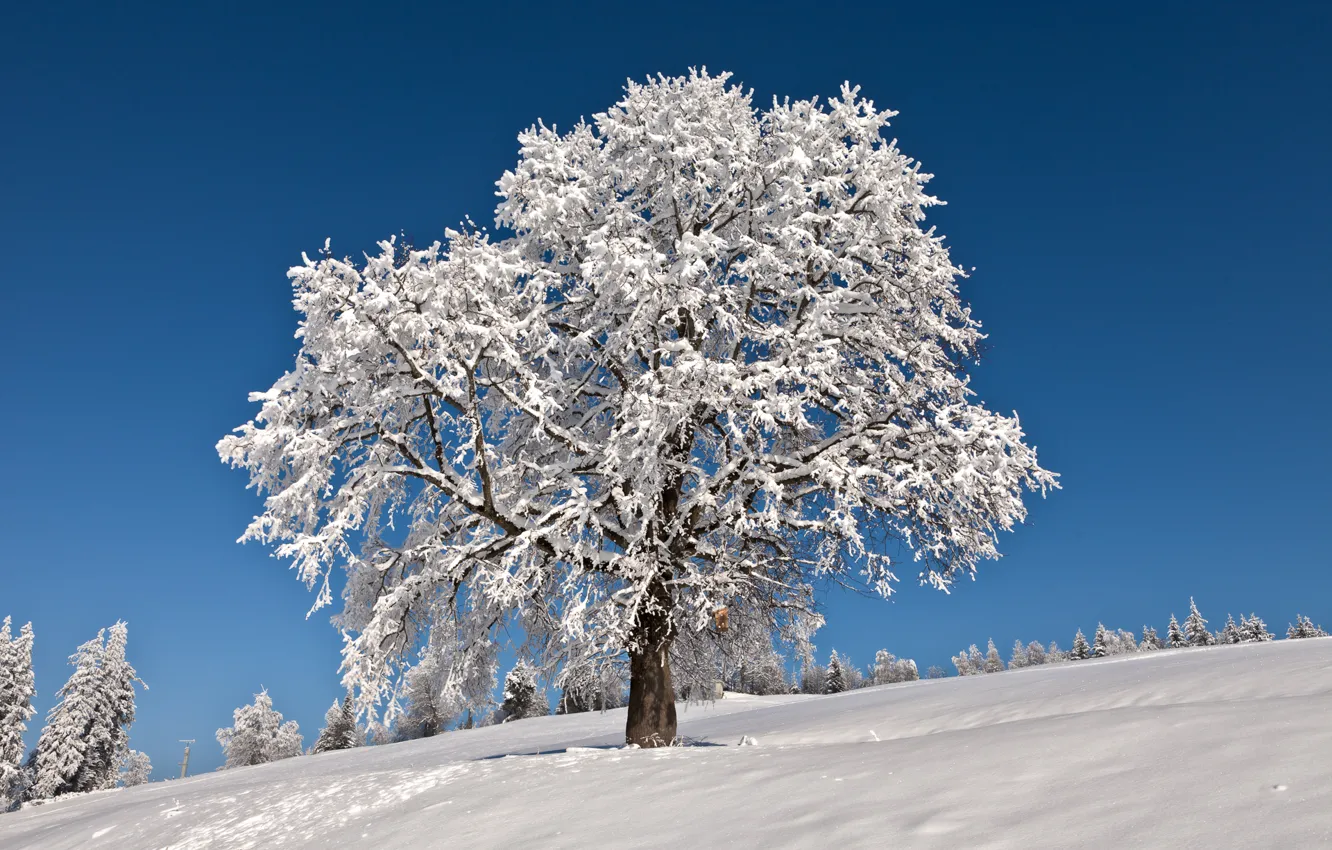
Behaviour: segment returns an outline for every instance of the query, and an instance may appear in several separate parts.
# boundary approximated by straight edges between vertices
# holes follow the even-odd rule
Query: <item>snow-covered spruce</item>
[[[496,718],[503,722],[548,715],[550,711],[547,699],[537,680],[535,668],[525,661],[520,660],[506,676],[504,685],[503,700]]]
[[[27,722],[37,713],[31,702],[35,694],[35,682],[32,665],[33,631],[30,623],[24,625],[17,636],[12,634],[10,617],[5,617],[0,624],[0,812],[6,811],[20,802],[31,780],[23,764],[25,750],[23,736],[27,728]]]
[[[255,695],[254,703],[233,710],[233,727],[218,728],[216,736],[225,754],[225,767],[229,768],[254,765],[302,755],[302,739],[297,721],[284,721],[282,714],[273,708],[271,697],[264,690]]]
[[[1215,645],[1216,637],[1205,627],[1208,621],[1202,617],[1192,597],[1190,597],[1190,613],[1184,624],[1184,633],[1189,646],[1197,647]]]
[[[127,626],[122,620],[81,646],[69,660],[76,670],[58,692],[59,702],[49,711],[35,750],[33,784],[28,794],[31,799],[40,799],[113,787],[119,782],[119,770],[128,750],[128,731],[135,718],[135,683],[146,688],[127,659]]]
[[[312,753],[318,753],[353,748],[361,745],[365,735],[358,727],[350,692],[340,701],[335,700],[326,713],[324,727],[321,731],[312,749]]]
[[[786,632],[813,610],[815,582],[848,574],[886,596],[898,570],[878,545],[887,534],[913,551],[921,581],[942,589],[997,553],[995,536],[1025,519],[1024,493],[1056,486],[1013,417],[980,405],[965,375],[983,334],[957,291],[961,274],[939,234],[924,226],[927,174],[883,135],[892,116],[848,86],[830,100],[777,101],[761,111],[726,75],[691,74],[628,85],[623,100],[564,134],[540,124],[521,134],[519,164],[500,178],[496,222],[514,235],[497,242],[469,227],[421,250],[403,250],[388,240],[361,264],[325,253],[291,270],[302,346],[292,370],[252,399],[262,405],[257,417],[217,444],[222,460],[245,469],[267,501],[243,537],[271,544],[318,593],[315,608],[331,602],[331,570],[344,568],[344,680],[367,711],[388,698],[438,615],[457,620],[465,650],[449,662],[466,666],[506,624],[570,657],[628,652],[631,678],[626,740],[647,747],[674,739],[676,722],[668,650],[678,632],[702,628],[716,608],[741,598]]]

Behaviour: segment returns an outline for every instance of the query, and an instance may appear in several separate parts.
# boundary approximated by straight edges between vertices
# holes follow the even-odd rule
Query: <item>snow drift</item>
[[[0,817],[0,846],[6,850],[267,848],[347,848],[667,846],[1108,847],[1327,846],[1332,835],[1332,638],[1127,655],[974,677],[904,683],[828,696],[732,697],[711,705],[682,706],[680,729],[692,746],[658,750],[626,750],[615,745],[623,738],[624,711],[532,719],[407,743],[331,753],[57,801]]]

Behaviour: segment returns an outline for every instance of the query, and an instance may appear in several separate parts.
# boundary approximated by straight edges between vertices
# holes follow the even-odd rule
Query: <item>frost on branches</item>
[[[217,729],[216,737],[225,754],[225,767],[230,768],[264,763],[302,755],[302,739],[297,721],[283,721],[283,715],[273,708],[271,698],[265,690],[255,695],[255,703],[233,710],[233,726]]]
[[[302,347],[292,370],[252,399],[262,405],[257,417],[217,444],[222,460],[243,468],[267,501],[242,538],[272,544],[318,592],[315,608],[331,602],[330,572],[343,568],[344,679],[367,709],[390,696],[434,618],[453,618],[467,650],[452,659],[464,667],[504,625],[518,624],[532,646],[566,659],[628,653],[631,673],[627,740],[648,747],[676,736],[668,652],[677,633],[702,628],[716,608],[738,599],[766,612],[775,631],[788,631],[813,606],[816,581],[854,580],[887,595],[896,576],[883,542],[901,540],[914,554],[921,581],[942,589],[997,553],[996,536],[1024,519],[1023,492],[1057,486],[1026,442],[1017,418],[989,411],[974,398],[965,370],[983,335],[956,287],[961,274],[939,235],[924,226],[927,174],[883,135],[890,117],[848,85],[832,100],[782,101],[760,111],[726,76],[691,75],[629,84],[621,102],[563,134],[540,124],[520,135],[520,162],[500,179],[496,222],[510,235],[494,240],[470,228],[422,250],[403,250],[388,240],[361,263],[324,254],[291,270]]]
[[[35,751],[33,786],[29,792],[30,798],[37,799],[114,787],[119,780],[119,769],[127,751],[128,731],[135,718],[135,684],[146,687],[127,660],[127,624],[118,622],[78,648],[69,661],[76,670],[56,694],[60,701],[49,711]]]
[[[26,789],[29,779],[23,767],[24,747],[23,735],[27,728],[27,722],[37,713],[31,702],[35,692],[35,681],[32,667],[33,631],[30,623],[23,626],[17,636],[12,636],[10,616],[0,621],[0,812],[6,811],[18,802]]]

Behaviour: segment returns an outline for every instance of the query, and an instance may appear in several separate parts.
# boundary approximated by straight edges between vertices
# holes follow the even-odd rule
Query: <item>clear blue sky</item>
[[[1253,609],[1282,630],[1298,610],[1332,626],[1328,369],[1332,198],[1332,15],[1324,3],[1094,5],[830,3],[736,6],[616,3],[574,11],[549,4],[364,4],[28,4],[6,7],[0,73],[0,285],[3,289],[0,386],[0,613],[35,622],[38,708],[47,711],[75,646],[120,617],[130,622],[130,655],[152,690],[142,694],[132,740],[169,776],[182,738],[199,738],[192,767],[211,770],[221,759],[213,734],[262,684],[311,737],[337,690],[338,637],[284,564],[235,541],[259,502],[214,455],[215,440],[254,413],[245,394],[271,385],[295,352],[285,269],[328,238],[349,254],[400,230],[423,242],[467,215],[489,222],[494,180],[516,161],[515,133],[539,117],[565,126],[616,101],[625,78],[702,66],[735,72],[763,104],[775,95],[833,94],[847,78],[900,114],[894,125],[904,150],[938,175],[932,189],[950,203],[933,215],[961,263],[978,268],[964,290],[990,333],[991,353],[975,373],[977,388],[994,408],[1015,410],[1065,489],[1034,505],[1029,524],[1000,542],[1006,556],[949,597],[905,583],[893,604],[834,595],[820,643],[866,664],[879,646],[942,666],[958,648],[993,636],[1005,653],[1015,637],[1069,643],[1076,628],[1161,626],[1194,595],[1212,622]]]

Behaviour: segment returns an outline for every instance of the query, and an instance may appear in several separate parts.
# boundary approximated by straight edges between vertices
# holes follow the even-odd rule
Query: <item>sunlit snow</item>
[[[0,817],[0,846],[6,850],[268,848],[586,847],[590,846],[1161,847],[1312,847],[1332,842],[1332,639],[1310,639],[1130,655],[964,678],[905,683],[826,696],[747,697],[734,694],[715,704],[682,707],[680,730],[692,746],[659,750],[620,749],[624,711],[532,719],[400,744],[341,751],[48,803]]]

